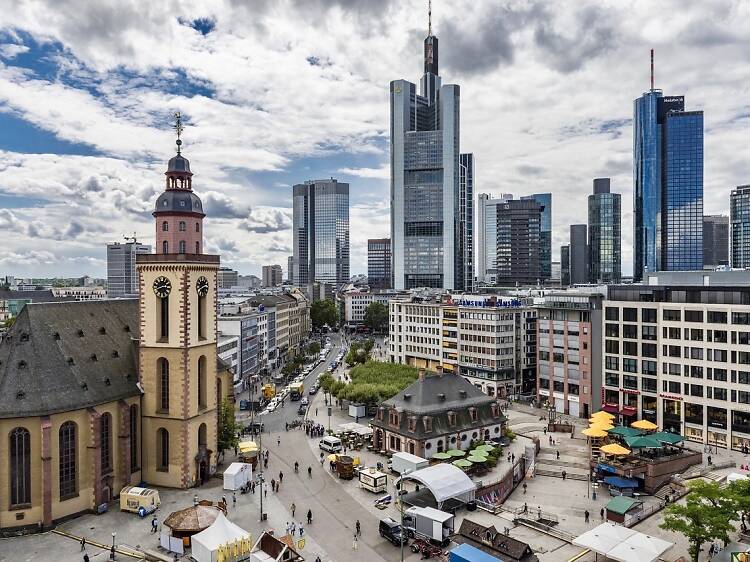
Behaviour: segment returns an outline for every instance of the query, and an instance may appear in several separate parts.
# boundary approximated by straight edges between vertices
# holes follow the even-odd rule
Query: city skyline
[[[262,263],[280,263],[291,251],[291,185],[307,179],[334,175],[352,186],[352,274],[367,271],[366,238],[388,235],[388,80],[417,75],[427,19],[424,2],[374,7],[368,4],[332,3],[314,24],[305,4],[290,3],[249,12],[219,4],[209,12],[187,4],[176,15],[157,5],[145,16],[115,4],[98,6],[100,26],[95,33],[78,28],[63,5],[36,3],[24,11],[4,10],[0,20],[0,150],[0,228],[7,243],[0,254],[1,272],[23,276],[106,274],[106,244],[136,230],[140,242],[154,244],[149,209],[161,186],[153,179],[169,152],[171,112],[179,109],[186,116],[186,150],[202,173],[198,191],[209,215],[205,250],[222,254],[223,262],[245,273],[259,274]],[[479,164],[474,187],[476,193],[554,194],[553,262],[584,200],[591,177],[612,177],[612,190],[623,194],[623,276],[632,269],[632,101],[649,89],[648,48],[656,48],[656,87],[686,95],[690,109],[705,111],[704,214],[728,213],[730,190],[746,183],[750,168],[735,149],[745,133],[743,86],[748,72],[727,63],[748,46],[739,26],[749,8],[726,2],[699,7],[670,3],[600,9],[592,3],[578,5],[571,15],[540,3],[484,5],[467,15],[465,5],[435,2],[432,24],[442,43],[441,64],[450,80],[462,86],[461,150],[473,152]],[[330,27],[342,31],[334,43],[311,30]],[[307,93],[304,100],[291,103],[290,82]],[[680,22],[667,17],[679,6]]]

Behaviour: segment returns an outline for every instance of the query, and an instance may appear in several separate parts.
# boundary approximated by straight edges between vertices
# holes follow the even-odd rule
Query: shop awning
[[[640,485],[637,480],[625,478],[617,476],[608,476],[604,478],[604,483],[620,488],[636,488]]]
[[[606,404],[602,406],[602,410],[606,412],[614,414],[618,414],[619,412],[619,406],[617,405],[612,405]]]
[[[620,409],[620,414],[628,416],[632,416],[637,414],[637,409],[633,407],[629,407],[625,406]]]

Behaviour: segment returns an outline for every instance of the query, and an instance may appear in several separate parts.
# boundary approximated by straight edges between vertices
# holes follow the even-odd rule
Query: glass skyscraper
[[[438,70],[438,40],[430,30],[424,42],[424,70],[418,93],[416,85],[405,80],[391,81],[390,88],[391,181],[390,195],[393,287],[398,290],[419,287],[428,287],[463,290],[471,286],[469,273],[473,271],[471,233],[471,216],[474,164],[470,156],[460,161],[459,133],[460,113],[460,89],[458,85],[442,85]],[[461,181],[462,171],[466,181]]]
[[[592,194],[588,196],[588,226],[589,280],[593,283],[619,283],[621,279],[621,194],[610,193],[610,178],[596,178],[593,184],[594,189]]]
[[[750,185],[737,186],[730,194],[730,203],[731,243],[731,267],[736,268],[750,268]]]
[[[540,260],[540,275],[542,282],[552,278],[552,257],[551,253],[552,231],[552,193],[541,193],[521,197],[521,200],[535,200],[543,206],[541,221],[540,246],[539,256]]]
[[[293,186],[293,281],[295,285],[306,285],[315,282],[331,283],[338,286],[349,281],[350,274],[349,221],[349,184],[339,182],[333,179],[310,181]]]
[[[702,270],[703,158],[703,113],[699,111],[684,111],[684,96],[664,97],[661,90],[652,89],[634,101],[634,280],[641,280],[645,272],[664,270]]]

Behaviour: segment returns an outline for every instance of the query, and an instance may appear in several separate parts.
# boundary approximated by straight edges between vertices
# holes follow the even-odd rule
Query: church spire
[[[438,41],[437,37],[433,36],[432,31],[431,4],[431,0],[428,0],[428,34],[424,41],[424,73],[438,75]]]
[[[182,142],[180,138],[184,128],[182,124],[181,115],[179,111],[174,113],[175,123],[173,127],[176,132],[177,136],[176,144],[177,146],[177,154],[179,155],[181,152],[181,146]]]

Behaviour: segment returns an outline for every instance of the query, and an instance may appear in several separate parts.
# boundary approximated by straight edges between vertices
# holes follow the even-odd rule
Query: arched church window
[[[178,229],[179,227],[179,231],[183,232],[186,231],[186,222],[184,221],[180,221],[179,224]]]
[[[163,254],[168,254],[168,243],[167,241],[163,241]]]
[[[167,430],[161,427],[157,432],[157,470],[162,471],[169,471],[169,434]]]
[[[159,378],[159,389],[158,396],[160,409],[164,411],[169,411],[169,398],[170,400],[169,391],[169,361],[165,358],[160,358],[157,362],[157,371]]]
[[[197,222],[195,224],[195,232],[200,232],[200,224],[201,223]]]
[[[77,458],[77,436],[76,423],[69,421],[62,424],[59,430],[59,492],[61,501],[77,496],[77,480],[76,476]]]
[[[10,466],[10,502],[11,506],[19,506],[31,503],[31,439],[30,432],[25,428],[19,427],[10,432],[9,452]]]
[[[180,241],[179,244],[179,253],[182,254],[186,253],[186,246],[185,241]]]
[[[131,405],[129,409],[130,438],[130,467],[131,473],[135,472],[138,467],[138,405]]]
[[[111,439],[111,432],[112,418],[109,413],[105,413],[101,416],[100,423],[100,438],[101,468],[103,472],[110,470],[112,468]]]
[[[169,229],[168,221],[163,221],[162,226],[162,230],[163,232],[167,232]]]

